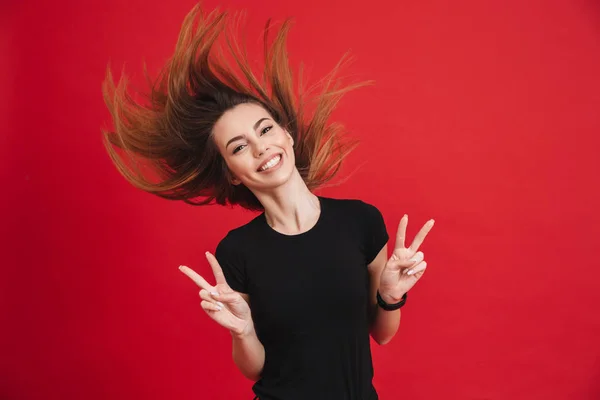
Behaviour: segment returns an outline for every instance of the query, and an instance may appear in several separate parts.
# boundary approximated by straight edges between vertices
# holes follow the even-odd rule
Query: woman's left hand
[[[424,260],[424,254],[418,250],[422,243],[434,224],[434,220],[430,220],[422,227],[409,247],[405,249],[405,243],[406,229],[408,222],[408,216],[404,215],[400,222],[396,237],[395,247],[392,255],[386,264],[382,272],[380,280],[379,292],[384,301],[391,304],[399,302],[404,294],[408,292],[424,274],[427,264]]]

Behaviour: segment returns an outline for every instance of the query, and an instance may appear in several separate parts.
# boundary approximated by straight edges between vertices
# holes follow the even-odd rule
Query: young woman
[[[390,341],[399,327],[400,311],[408,292],[424,273],[427,265],[419,248],[433,224],[433,219],[425,224],[409,247],[404,246],[408,216],[401,218],[392,255],[387,259],[388,234],[379,209],[359,200],[341,200],[314,195],[313,190],[331,179],[354,144],[344,140],[342,128],[327,121],[340,96],[359,85],[342,86],[334,76],[341,64],[324,80],[321,93],[315,97],[314,111],[308,116],[308,94],[295,92],[285,46],[289,20],[281,25],[271,45],[266,47],[263,82],[254,77],[243,49],[228,34],[227,13],[214,12],[205,18],[198,6],[185,18],[173,58],[169,61],[144,102],[138,102],[127,93],[124,78],[115,86],[109,70],[102,90],[114,121],[114,130],[104,132],[106,148],[119,172],[136,187],[165,198],[201,205],[214,203],[236,205],[262,212],[247,224],[230,231],[217,247],[215,255],[205,253],[217,281],[214,286],[185,265],[179,268],[200,287],[201,305],[209,317],[231,332],[234,362],[245,376],[257,382],[252,386],[258,400],[325,399],[378,399],[372,383],[373,373],[369,335],[380,345]],[[223,35],[242,76],[235,75],[217,43]],[[154,177],[149,177],[140,163],[144,162]]]

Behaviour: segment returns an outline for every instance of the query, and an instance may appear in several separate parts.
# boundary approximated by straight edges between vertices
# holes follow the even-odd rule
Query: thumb
[[[392,270],[400,270],[404,263],[401,260],[397,259],[390,259],[385,267]]]
[[[212,294],[212,297],[224,303],[233,303],[242,298],[239,294],[239,293],[232,291],[234,292],[216,294]]]

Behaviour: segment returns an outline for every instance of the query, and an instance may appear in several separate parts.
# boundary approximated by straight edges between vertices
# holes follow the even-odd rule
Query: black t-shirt
[[[261,378],[253,385],[253,390],[260,400],[326,399],[331,400],[374,400],[378,398],[372,383],[373,374],[368,325],[369,275],[367,267],[389,239],[382,216],[377,208],[362,201],[333,199],[319,196],[321,211],[318,221],[309,231],[295,235],[285,235],[274,230],[267,224],[264,212],[245,225],[231,231],[218,245],[216,255],[228,283],[232,289],[249,295],[253,320],[257,335],[265,349],[265,362]]]

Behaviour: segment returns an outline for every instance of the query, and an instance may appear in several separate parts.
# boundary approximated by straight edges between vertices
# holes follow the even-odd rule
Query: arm
[[[249,328],[248,332],[242,332],[238,333],[231,331],[232,339],[232,353],[234,362],[238,368],[246,378],[255,381],[259,379],[264,366],[265,356],[264,347],[257,337],[253,323]],[[242,298],[249,304],[249,298],[247,294],[241,294]]]
[[[370,333],[374,340],[380,345],[386,344],[393,338],[397,331],[400,323],[401,315],[400,309],[392,311],[387,311],[383,310],[377,305],[376,294],[379,288],[380,278],[387,261],[387,243],[381,250],[376,257],[368,266],[370,278],[370,301],[369,305],[370,325]],[[394,303],[400,300],[387,298],[382,294],[383,299],[389,303]]]
[[[180,270],[197,284],[201,289],[200,296],[203,300],[201,305],[208,315],[220,325],[229,330],[232,336],[233,358],[236,365],[247,379],[258,380],[263,369],[265,357],[265,351],[256,334],[251,314],[249,298],[247,294],[234,291],[227,283],[223,271],[216,258],[207,251],[206,256],[212,268],[217,282],[215,286],[210,285],[204,278],[186,266],[180,266]]]
[[[370,331],[372,337],[381,345],[389,342],[397,331],[400,320],[400,310],[388,311],[382,310],[377,306],[376,295],[378,288],[384,301],[391,304],[399,302],[405,293],[409,291],[423,275],[427,266],[422,251],[417,251],[434,224],[434,220],[430,220],[422,227],[409,247],[405,248],[405,240],[408,218],[406,214],[400,221],[395,246],[391,257],[387,261],[387,244],[383,248],[369,265],[370,277],[370,297],[372,314]]]

